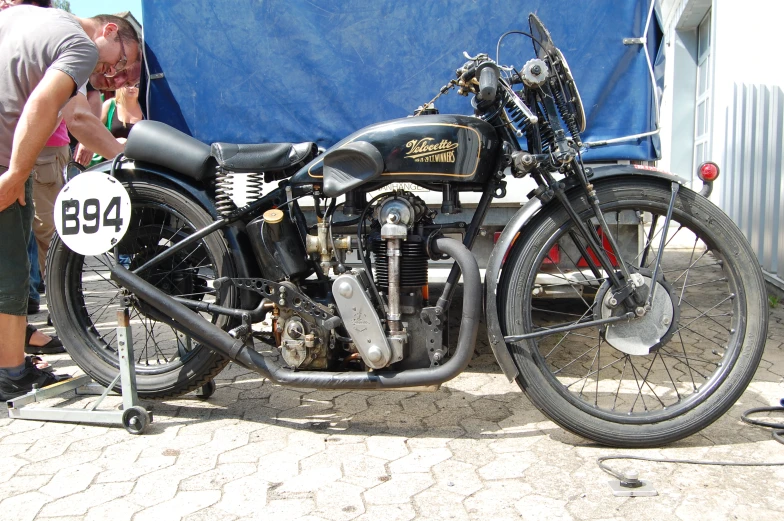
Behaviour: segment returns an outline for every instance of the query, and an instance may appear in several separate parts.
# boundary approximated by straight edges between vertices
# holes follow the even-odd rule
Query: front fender
[[[498,315],[497,292],[503,261],[517,234],[545,205],[538,199],[533,197],[511,219],[501,234],[488,260],[485,276],[485,301],[486,323],[490,346],[499,365],[510,382],[518,375],[518,370],[505,343]],[[611,165],[586,169],[590,183],[605,183],[621,177],[634,176],[644,178],[654,178],[673,183],[685,184],[686,180],[678,176],[646,167],[638,167],[634,165]],[[567,183],[567,190],[577,189],[579,185],[579,181],[570,179]],[[548,204],[557,204],[556,201]]]

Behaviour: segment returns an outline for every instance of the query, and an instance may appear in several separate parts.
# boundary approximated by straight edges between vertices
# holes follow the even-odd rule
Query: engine
[[[409,192],[395,191],[375,197],[371,206],[362,208],[361,220],[369,219],[369,232],[359,240],[356,235],[357,219],[344,226],[326,216],[307,237],[305,250],[324,275],[331,276],[332,299],[306,304],[309,309],[275,306],[273,328],[282,357],[290,367],[304,369],[347,369],[376,370],[389,367],[399,370],[437,365],[442,353],[440,327],[424,322],[422,310],[428,306],[428,262],[427,239],[437,228],[433,222],[436,212],[429,209],[421,198]],[[330,330],[317,315],[319,311],[340,316],[340,326]],[[347,260],[356,249],[361,249],[362,264],[353,264]],[[296,286],[288,282],[278,284],[290,285],[289,292],[296,291]],[[306,296],[298,300],[302,305]]]

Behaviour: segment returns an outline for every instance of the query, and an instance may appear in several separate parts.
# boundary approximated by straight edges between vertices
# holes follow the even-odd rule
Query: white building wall
[[[784,205],[784,162],[781,157],[784,146],[784,68],[779,57],[781,47],[784,0],[661,0],[665,30],[667,62],[662,114],[662,167],[683,175],[683,168],[688,165],[688,152],[693,140],[693,122],[689,128],[688,120],[694,118],[694,105],[689,103],[695,86],[691,75],[696,74],[696,67],[688,62],[693,59],[695,29],[709,8],[712,12],[712,30],[711,63],[712,76],[710,140],[710,157],[720,165],[723,173],[710,198],[732,217],[747,237],[758,256],[769,281],[784,287],[784,224],[780,224]]]

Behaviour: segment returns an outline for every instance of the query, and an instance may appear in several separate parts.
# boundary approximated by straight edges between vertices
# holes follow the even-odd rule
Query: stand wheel
[[[122,424],[130,434],[138,435],[143,433],[152,421],[151,416],[146,409],[140,406],[135,406],[123,411],[122,417]]]
[[[212,396],[216,390],[216,385],[214,381],[215,380],[211,380],[205,384],[196,392],[196,396],[200,399],[205,400]]]

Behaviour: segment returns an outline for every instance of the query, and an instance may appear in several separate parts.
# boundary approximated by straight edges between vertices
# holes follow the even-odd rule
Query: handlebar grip
[[[479,91],[477,95],[480,101],[493,101],[495,98],[498,86],[499,76],[500,76],[499,71],[496,65],[491,63],[487,63],[480,66],[479,85]]]

